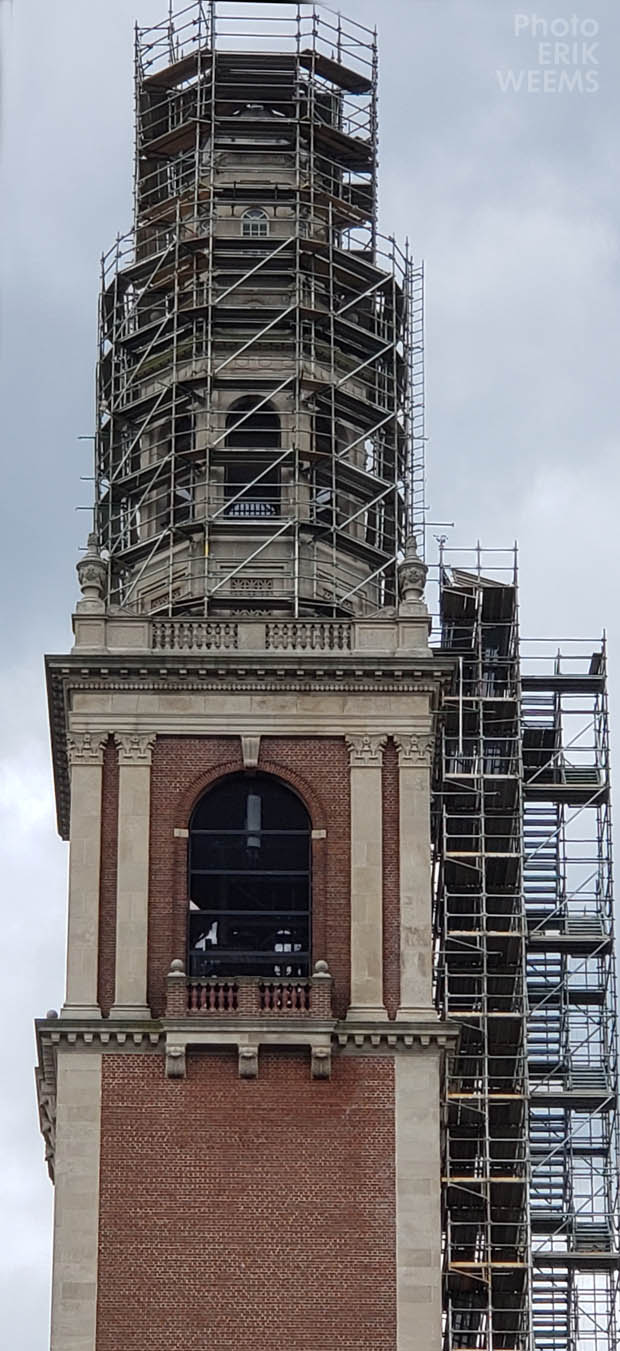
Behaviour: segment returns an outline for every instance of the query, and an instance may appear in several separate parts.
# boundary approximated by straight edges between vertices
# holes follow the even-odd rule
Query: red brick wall
[[[116,936],[117,847],[118,837],[118,764],[117,749],[111,738],[104,749],[102,804],[100,901],[99,928],[99,980],[98,999],[104,1016],[108,1015],[114,999]]]
[[[263,738],[258,769],[277,774],[297,790],[307,805],[314,829],[326,829],[328,838],[313,842],[313,956],[327,960],[334,977],[334,1005],[338,1016],[344,1016],[349,1002],[350,932],[350,837],[349,756],[343,739]],[[187,738],[159,737],[154,748],[151,793],[151,869],[149,919],[149,1001],[156,1017],[163,1012],[165,975],[173,958],[185,956],[187,909],[187,841],[174,837],[174,828],[187,829],[192,809],[203,790],[222,775],[242,770],[240,738]]]
[[[102,1136],[97,1351],[266,1351],[272,1347],[316,1351],[394,1351],[396,1338],[394,1122],[394,1061],[377,1057],[335,1057],[332,1081],[311,1081],[308,1053],[261,1053],[259,1079],[239,1080],[235,1053],[189,1054],[187,1081],[166,1080],[161,1056],[107,1055],[103,1058]]]
[[[327,831],[326,839],[315,839],[312,852],[313,894],[313,959],[326,958],[334,977],[334,1011],[344,1017],[349,1003],[350,975],[350,814],[349,755],[343,738],[262,738],[259,769],[279,775],[301,794],[309,811],[314,829]],[[164,1012],[165,975],[174,957],[185,957],[187,909],[187,841],[174,835],[175,828],[187,829],[192,809],[201,793],[220,776],[242,770],[240,738],[158,737],[154,748],[151,790],[151,844],[149,926],[149,1001],[156,1017]],[[117,751],[111,740],[104,754],[100,928],[99,997],[104,1014],[108,1013],[114,997],[118,787]],[[386,1006],[393,1017],[399,1001],[399,955],[398,768],[396,748],[389,741],[384,754],[383,790],[384,876],[384,982]]]

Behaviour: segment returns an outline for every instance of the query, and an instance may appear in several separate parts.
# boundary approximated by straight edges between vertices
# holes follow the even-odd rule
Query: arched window
[[[271,404],[262,402],[259,396],[245,396],[233,405],[227,416],[226,447],[239,452],[227,461],[225,469],[225,497],[229,502],[225,515],[241,518],[272,517],[278,515],[280,510],[280,479],[279,466],[273,464],[273,455],[268,452],[281,449],[280,418]]]
[[[241,222],[241,232],[243,237],[250,238],[266,238],[269,234],[269,218],[266,212],[262,208],[254,207],[244,212]]]
[[[307,977],[310,967],[310,822],[306,809],[297,795],[276,779],[260,774],[232,776],[207,791],[195,808],[190,824],[189,865],[189,969],[191,976],[220,976]]]

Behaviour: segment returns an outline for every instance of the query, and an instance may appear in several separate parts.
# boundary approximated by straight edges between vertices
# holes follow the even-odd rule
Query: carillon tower
[[[62,1009],[38,1023],[40,1116],[56,1192],[51,1351],[268,1351],[437,1351],[441,1344],[440,1080],[453,1029],[433,1011],[429,786],[437,715],[455,658],[432,652],[415,528],[423,511],[422,279],[407,252],[377,231],[377,54],[373,33],[306,4],[208,4],[199,0],[136,38],[135,225],[104,259],[100,308],[95,528],[80,564],[73,651],[47,660],[59,829],[70,844],[67,986]]]

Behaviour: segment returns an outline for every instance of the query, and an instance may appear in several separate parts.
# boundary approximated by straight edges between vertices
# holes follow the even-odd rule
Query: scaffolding
[[[469,555],[440,555],[440,642],[458,658],[456,681],[445,707],[437,756],[434,806],[436,990],[439,1011],[461,1025],[460,1043],[446,1079],[444,1197],[445,1351],[611,1351],[616,1346],[618,1302],[618,1228],[617,1045],[605,643],[574,645],[558,652],[552,644],[520,640],[516,554],[477,550]]]
[[[304,3],[241,6],[197,0],[154,28],[136,30],[134,226],[102,259],[96,463],[96,531],[109,561],[109,602],[131,610],[171,615],[274,609],[286,614],[353,615],[378,611],[397,597],[397,568],[407,534],[424,524],[423,270],[397,242],[380,234],[377,223],[377,35],[357,23]]]

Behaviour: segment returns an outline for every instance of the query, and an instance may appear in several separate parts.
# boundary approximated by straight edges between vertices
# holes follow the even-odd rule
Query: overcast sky
[[[427,269],[427,354],[430,502],[434,521],[454,521],[450,544],[500,547],[521,541],[522,627],[526,635],[594,636],[608,626],[616,693],[620,682],[618,386],[620,279],[618,248],[620,11],[616,2],[536,4],[537,32],[532,31],[532,10],[498,0],[354,0],[355,18],[379,26],[381,43],[381,204],[383,229],[410,236]],[[91,501],[89,436],[93,422],[93,381],[99,254],[129,224],[132,159],[132,26],[161,20],[167,0],[0,0],[2,35],[1,422],[3,442],[2,527],[5,653],[1,677],[4,757],[1,786],[5,942],[9,967],[0,984],[7,1005],[3,1027],[0,1214],[3,1227],[0,1290],[3,1343],[21,1351],[42,1351],[47,1344],[51,1203],[34,1101],[32,1018],[63,1002],[66,849],[55,837],[41,654],[68,649],[75,563],[90,517],[76,508]],[[576,13],[578,30],[568,50],[552,48]]]

